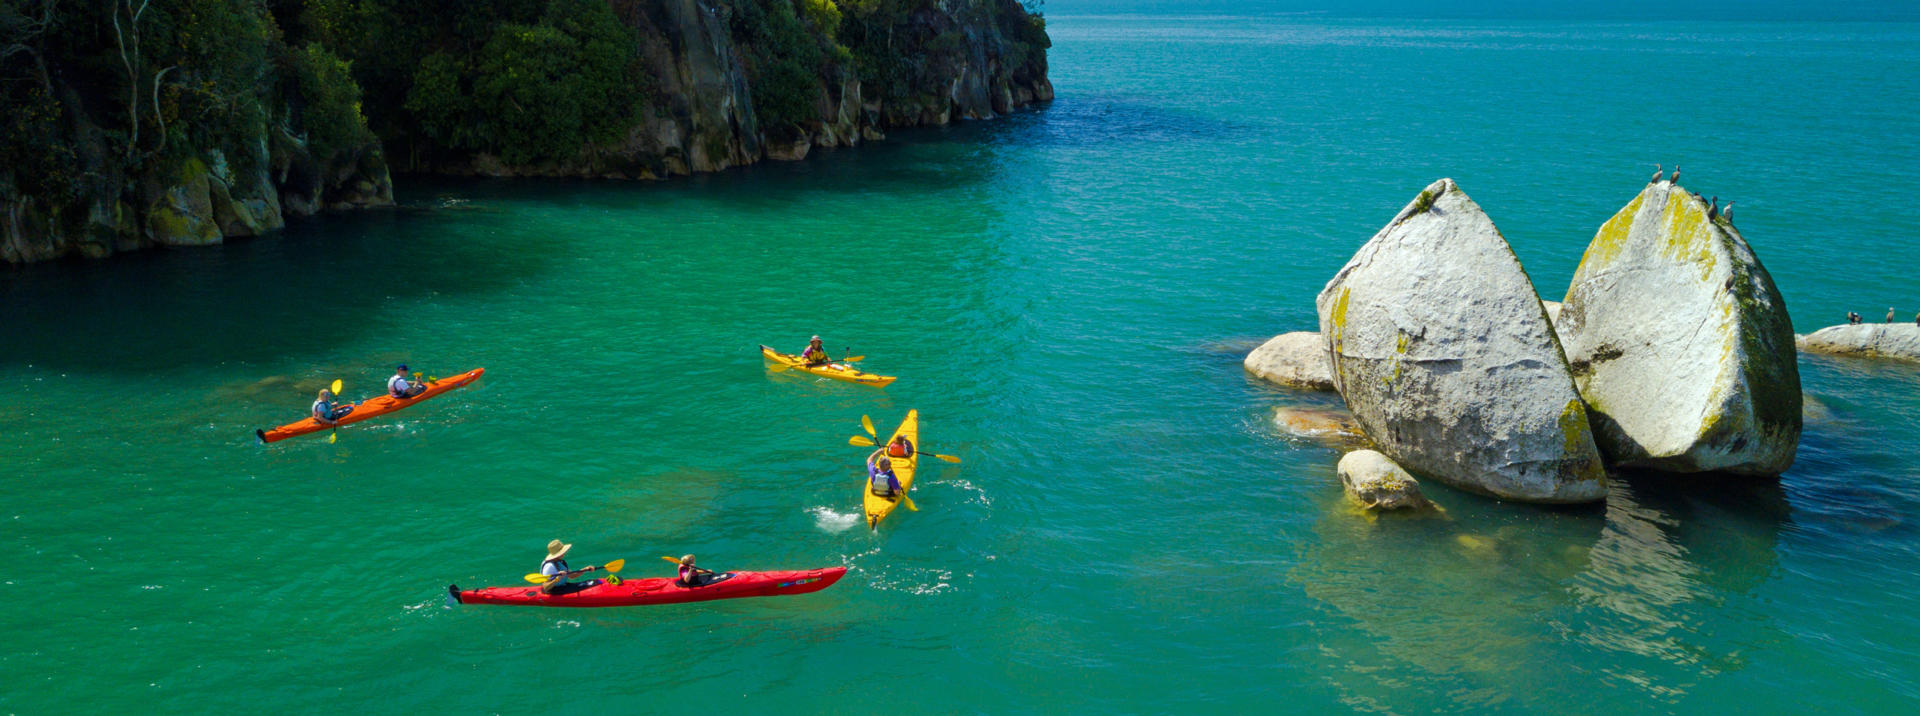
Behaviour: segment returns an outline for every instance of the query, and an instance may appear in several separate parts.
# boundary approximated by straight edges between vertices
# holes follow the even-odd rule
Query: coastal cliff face
[[[1045,23],[1020,0],[476,0],[472,2],[377,0],[129,0],[80,6],[55,0],[0,0],[0,98],[11,112],[0,120],[0,257],[14,264],[76,254],[95,257],[146,247],[209,244],[279,228],[288,216],[393,203],[389,169],[445,174],[653,179],[806,156],[815,148],[849,146],[883,138],[887,130],[997,117],[1054,96],[1047,78]]]

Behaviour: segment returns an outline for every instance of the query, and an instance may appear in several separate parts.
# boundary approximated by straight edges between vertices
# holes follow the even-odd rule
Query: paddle
[[[874,447],[878,445],[872,440],[862,436],[851,436],[848,443],[853,446]],[[962,462],[961,458],[955,456],[942,454],[929,454],[940,459],[952,463],[958,463]],[[928,454],[930,453],[919,453],[922,454]]]
[[[340,379],[335,379],[330,385],[330,391],[337,399],[343,387],[343,381]],[[337,421],[332,427],[328,440],[329,445],[337,442]]]
[[[618,573],[624,566],[625,558],[611,561],[597,568],[612,573]],[[551,579],[545,575],[538,573],[527,573],[523,578],[528,582],[534,584],[544,584]],[[583,574],[591,570],[577,570],[569,574]],[[618,584],[616,580],[609,583]]]

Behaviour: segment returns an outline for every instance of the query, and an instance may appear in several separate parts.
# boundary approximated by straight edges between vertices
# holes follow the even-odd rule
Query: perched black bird
[[[1680,177],[1680,168],[1677,164],[1676,167],[1668,181],[1677,184]]]
[[[1656,164],[1656,171],[1652,176],[1649,183],[1651,184],[1660,182],[1663,172],[1663,165]]]
[[[1718,218],[1719,212],[1717,200],[1717,196],[1713,196],[1711,200],[1709,211],[1709,219]]]

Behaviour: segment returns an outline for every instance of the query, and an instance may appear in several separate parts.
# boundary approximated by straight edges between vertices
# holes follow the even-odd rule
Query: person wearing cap
[[[388,380],[388,389],[391,396],[398,399],[402,399],[414,397],[424,392],[428,386],[407,379],[408,365],[402,364],[397,366],[396,374]]]
[[[807,348],[802,352],[801,357],[806,364],[812,366],[819,366],[829,364],[832,360],[824,348],[821,336],[813,335]]]
[[[702,569],[695,567],[695,556],[691,554],[680,557],[678,569],[678,579],[682,586],[689,587],[695,587],[702,586],[713,573],[709,570]]]
[[[336,406],[333,401],[334,395],[329,389],[323,388],[318,391],[318,396],[312,407],[312,415],[314,419],[324,425],[333,426],[338,419],[347,415],[352,412],[354,406]]]
[[[900,484],[893,470],[891,459],[885,456],[886,449],[882,448],[873,452],[867,459],[867,466],[869,477],[869,488],[874,495],[883,498],[892,498],[899,492]]]
[[[569,579],[599,569],[598,565],[591,565],[578,570],[570,570],[563,557],[571,549],[572,545],[555,538],[548,545],[546,559],[542,562],[540,573],[549,579],[540,586],[543,593],[552,594],[558,591],[569,591],[586,588],[600,584],[601,580],[592,580],[569,585]]]

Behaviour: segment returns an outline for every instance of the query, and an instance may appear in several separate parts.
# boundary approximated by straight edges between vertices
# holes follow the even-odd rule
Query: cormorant
[[[1720,210],[1720,215],[1722,220],[1730,224],[1731,222],[1731,213],[1735,202],[1730,200],[1728,205]]]
[[[1709,210],[1709,218],[1714,219],[1718,217],[1719,211],[1717,201],[1717,195],[1712,197]]]
[[[1680,168],[1677,164],[1668,181],[1671,183],[1677,184],[1680,176]]]
[[[1656,170],[1649,182],[1651,184],[1660,182],[1663,172],[1663,165],[1659,164],[1656,164]]]

